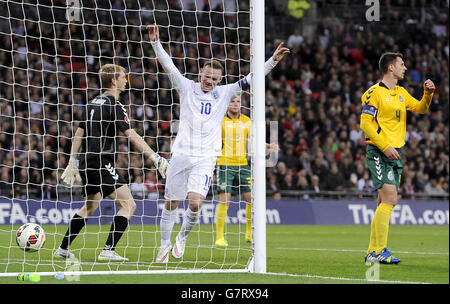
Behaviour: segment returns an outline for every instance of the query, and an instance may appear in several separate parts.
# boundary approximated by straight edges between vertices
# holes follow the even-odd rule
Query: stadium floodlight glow
[[[0,119],[10,119],[15,123],[31,116],[27,132],[17,128],[13,137],[27,138],[29,144],[35,140],[46,149],[49,140],[57,143],[55,152],[57,168],[50,168],[44,160],[40,169],[28,162],[28,167],[54,173],[51,180],[44,179],[36,184],[30,179],[16,183],[27,192],[18,199],[0,195],[0,237],[10,241],[0,243],[0,277],[11,277],[23,272],[34,272],[46,277],[60,274],[81,276],[86,275],[200,273],[266,273],[266,212],[265,85],[264,0],[235,1],[235,7],[225,7],[225,11],[205,11],[199,7],[184,7],[183,1],[180,9],[167,7],[168,2],[138,1],[126,8],[101,7],[94,1],[66,1],[66,7],[8,1],[6,17],[0,16],[5,26],[0,29],[0,36],[8,36],[11,43],[11,59],[5,69],[11,72],[12,77],[2,79],[2,84],[16,90],[29,90],[24,94],[15,94],[13,102],[26,107],[24,117],[7,117],[2,113]],[[245,204],[242,198],[232,197],[233,212],[228,214],[226,233],[230,236],[228,248],[216,248],[214,244],[217,197],[212,187],[212,196],[206,199],[200,216],[201,222],[192,232],[187,242],[185,256],[179,260],[171,258],[167,264],[156,263],[155,258],[160,242],[159,223],[164,202],[162,195],[141,200],[132,192],[138,206],[123,237],[116,248],[130,260],[122,263],[107,263],[98,261],[97,257],[103,246],[108,228],[117,208],[110,200],[104,200],[71,246],[77,262],[75,266],[54,257],[71,217],[84,204],[79,184],[72,188],[63,183],[59,178],[70,157],[65,145],[69,145],[80,119],[78,115],[83,104],[99,94],[98,69],[103,64],[117,62],[127,67],[129,74],[129,88],[122,97],[133,126],[140,130],[155,152],[169,154],[170,141],[175,138],[179,100],[168,87],[169,76],[159,67],[143,27],[158,22],[166,40],[161,42],[186,77],[198,81],[198,73],[204,61],[212,57],[223,62],[225,69],[222,84],[229,84],[245,77],[249,72],[253,74],[250,93],[246,92],[246,102],[242,104],[252,119],[251,144],[253,243],[245,243]],[[16,246],[15,232],[25,221],[42,225],[46,233],[46,243],[37,253],[24,252]],[[144,157],[137,159],[129,142],[122,158],[133,172],[155,171],[154,167],[146,166]],[[56,188],[56,198],[34,197],[30,189],[38,187]],[[47,123],[42,134],[33,127],[36,120]],[[22,166],[23,156],[20,161],[14,155],[13,166]],[[19,77],[23,73],[30,81],[27,87]],[[31,102],[34,90],[43,99]],[[181,221],[179,211],[175,225],[177,230]],[[30,114],[34,106],[41,116]],[[167,132],[160,136],[162,125]],[[194,69],[187,69],[188,63],[193,65]],[[182,202],[179,209],[187,209]],[[118,175],[129,170],[119,170]],[[168,125],[167,112],[171,118]]]

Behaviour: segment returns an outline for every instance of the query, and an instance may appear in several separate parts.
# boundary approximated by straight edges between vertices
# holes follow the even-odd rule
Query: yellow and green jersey
[[[360,127],[366,136],[366,142],[376,146],[383,152],[390,146],[394,148],[400,148],[405,145],[406,125],[406,111],[409,111],[421,114],[425,114],[429,109],[432,99],[433,93],[429,93],[425,92],[421,100],[419,101],[410,95],[402,86],[397,86],[391,91],[384,83],[380,82],[372,86],[365,92],[361,98],[362,102],[362,109]]]
[[[241,114],[239,118],[235,119],[232,119],[225,115],[222,125],[222,155],[218,157],[217,163],[218,165],[239,166],[243,166],[248,164],[247,159],[247,138],[249,137],[251,128],[251,121],[248,116]]]

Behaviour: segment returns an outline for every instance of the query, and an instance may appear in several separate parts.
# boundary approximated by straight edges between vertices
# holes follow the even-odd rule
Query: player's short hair
[[[99,71],[99,75],[101,83],[101,88],[106,89],[111,88],[112,84],[112,79],[117,79],[119,76],[121,72],[126,73],[126,69],[123,67],[119,65],[113,64],[105,64],[107,65],[103,65]]]
[[[389,71],[388,70],[390,64],[394,64],[397,58],[398,57],[403,58],[403,56],[401,53],[393,52],[384,52],[380,58],[379,63],[379,68],[382,73],[385,74]]]
[[[223,66],[218,60],[212,59],[210,60],[206,60],[203,65],[203,68],[208,67],[208,66],[212,68],[213,69],[218,69],[222,71],[223,73],[224,69]]]

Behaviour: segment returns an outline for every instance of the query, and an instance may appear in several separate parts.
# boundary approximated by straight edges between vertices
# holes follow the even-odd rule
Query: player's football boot
[[[56,257],[66,259],[71,259],[75,258],[75,255],[72,253],[71,253],[69,249],[63,249],[60,247],[55,251],[54,256]]]
[[[364,259],[365,263],[378,262],[376,259],[376,254],[374,250],[373,252],[369,253],[366,254]]]
[[[128,261],[128,258],[123,257],[118,254],[113,250],[101,250],[103,251],[99,254],[98,259],[100,261]]]
[[[156,263],[167,263],[169,260],[169,254],[172,248],[172,245],[170,244],[166,246],[160,245],[162,246],[158,249],[158,253],[156,259]]]
[[[247,243],[252,243],[252,235],[250,234],[246,234],[246,237],[245,238]]]
[[[376,259],[379,263],[384,264],[396,264],[400,262],[400,259],[393,257],[386,247],[376,256]]]
[[[186,243],[186,239],[182,237],[178,234],[176,238],[175,243],[172,249],[172,253],[173,257],[178,259],[182,257],[184,253]]]
[[[215,246],[220,247],[226,247],[228,246],[228,242],[225,240],[226,239],[222,237],[222,238],[217,239],[215,242]]]

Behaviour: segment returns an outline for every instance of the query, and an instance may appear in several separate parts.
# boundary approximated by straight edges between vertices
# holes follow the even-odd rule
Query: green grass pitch
[[[240,273],[226,274],[163,274],[127,275],[88,275],[80,276],[78,281],[58,280],[51,276],[42,276],[39,283],[19,282],[13,277],[0,277],[0,283],[15,284],[79,284],[99,283],[104,284],[140,284],[220,284],[224,282],[244,284],[341,284],[394,283],[430,283],[449,284],[449,226],[391,226],[389,236],[389,250],[403,261],[397,265],[365,265],[363,261],[368,242],[370,226],[342,226],[294,225],[276,226],[268,225],[267,230],[267,274]],[[182,261],[175,261],[172,257],[168,266],[152,263],[156,252],[155,246],[159,243],[159,233],[154,225],[144,226],[130,226],[118,245],[117,252],[129,258],[127,263],[105,263],[96,260],[109,232],[109,225],[99,226],[88,225],[86,230],[73,242],[72,249],[81,263],[82,270],[128,270],[201,268],[212,269],[223,267],[228,269],[243,268],[251,254],[251,245],[245,242],[243,228],[236,225],[228,225],[227,239],[230,245],[227,249],[214,248],[214,227],[206,225],[199,226],[189,237],[185,254]],[[18,226],[0,226],[0,273],[9,272],[30,272],[63,271],[66,266],[64,261],[52,257],[53,248],[58,246],[67,226],[43,226],[47,238],[45,246],[40,252],[26,253],[16,247],[14,234]],[[365,278],[367,273],[380,281],[369,281]],[[175,227],[172,240],[179,228]]]

